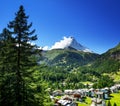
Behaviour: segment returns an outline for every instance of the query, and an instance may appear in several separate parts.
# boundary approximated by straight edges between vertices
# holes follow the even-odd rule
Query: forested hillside
[[[101,55],[99,55],[92,53],[86,53],[74,50],[53,50],[45,52],[44,53],[43,55],[41,65],[43,62],[46,66],[45,68],[44,66],[44,71],[41,71],[43,79],[49,82],[54,83],[52,86],[55,90],[55,88],[60,88],[65,89],[65,88],[69,89],[70,88],[74,88],[85,87],[83,82],[90,82],[94,84],[93,86],[96,88],[97,87],[102,88],[100,87],[111,86],[113,83],[114,85],[113,78],[110,73],[114,73],[119,72],[120,68],[119,66],[120,66],[120,44],[117,45],[117,46],[109,50],[105,53]],[[48,75],[47,76],[47,77],[44,76]],[[103,74],[106,73],[105,75]],[[63,86],[64,84],[64,88]]]
[[[58,66],[65,67],[63,66],[68,67],[77,67],[85,65],[92,62],[98,58],[99,56],[98,54],[87,52],[80,51],[72,49],[54,49],[56,50],[52,50],[44,52],[43,53],[42,58],[40,60],[41,65],[43,63],[50,66]]]
[[[110,49],[105,53],[100,56],[94,63],[93,65],[92,63],[92,68],[98,72],[103,73],[107,73],[120,71],[120,44],[117,45],[117,46],[111,49]]]

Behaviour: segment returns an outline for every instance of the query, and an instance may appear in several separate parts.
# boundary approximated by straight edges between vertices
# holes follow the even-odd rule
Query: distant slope
[[[106,58],[110,58],[116,60],[120,60],[120,42],[117,46],[111,49],[110,49],[105,53],[102,55]]]
[[[40,62],[42,65],[42,63],[52,66],[70,66],[75,67],[82,66],[94,61],[95,59],[96,61],[96,57],[97,59],[99,55],[94,53],[86,52],[78,51],[71,48],[66,48],[68,49],[57,49],[44,52],[42,58]]]
[[[105,53],[100,56],[100,58],[98,58],[92,66],[93,69],[102,73],[106,72],[106,73],[119,71],[120,69],[120,42],[117,46],[111,49],[110,49]]]

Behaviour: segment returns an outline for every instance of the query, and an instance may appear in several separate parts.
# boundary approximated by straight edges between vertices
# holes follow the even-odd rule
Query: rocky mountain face
[[[65,48],[70,48],[70,47],[80,51],[86,52],[90,52],[91,54],[92,51],[86,47],[77,42],[73,37],[70,37],[71,41],[69,45],[67,45],[69,46]]]

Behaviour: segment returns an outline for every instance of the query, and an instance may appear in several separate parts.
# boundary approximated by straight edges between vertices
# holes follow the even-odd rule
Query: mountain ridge
[[[48,65],[51,66],[70,66],[75,67],[82,66],[94,61],[98,56],[99,58],[99,55],[95,53],[86,52],[74,50],[75,49],[71,49],[65,48],[67,49],[55,49],[44,52],[41,59],[40,63],[43,64],[43,63]]]
[[[72,48],[79,51],[88,52],[93,52],[91,50],[77,42],[75,38],[73,37],[64,37],[63,40],[60,41],[55,43],[52,47],[51,50],[54,49],[63,49]]]
[[[120,42],[118,45],[113,48],[110,49],[106,52],[100,55],[101,56],[97,59],[96,60],[92,65],[92,68],[97,71],[102,73],[103,71],[104,73],[115,72],[120,71]]]

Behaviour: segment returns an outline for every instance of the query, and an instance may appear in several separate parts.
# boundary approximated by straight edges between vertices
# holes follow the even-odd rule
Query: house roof
[[[92,102],[94,102],[98,104],[101,104],[102,103],[102,99],[96,98],[92,98]]]
[[[102,92],[96,92],[97,95],[102,95],[104,93]]]
[[[71,101],[67,100],[60,100],[57,102],[64,106],[71,103]]]

